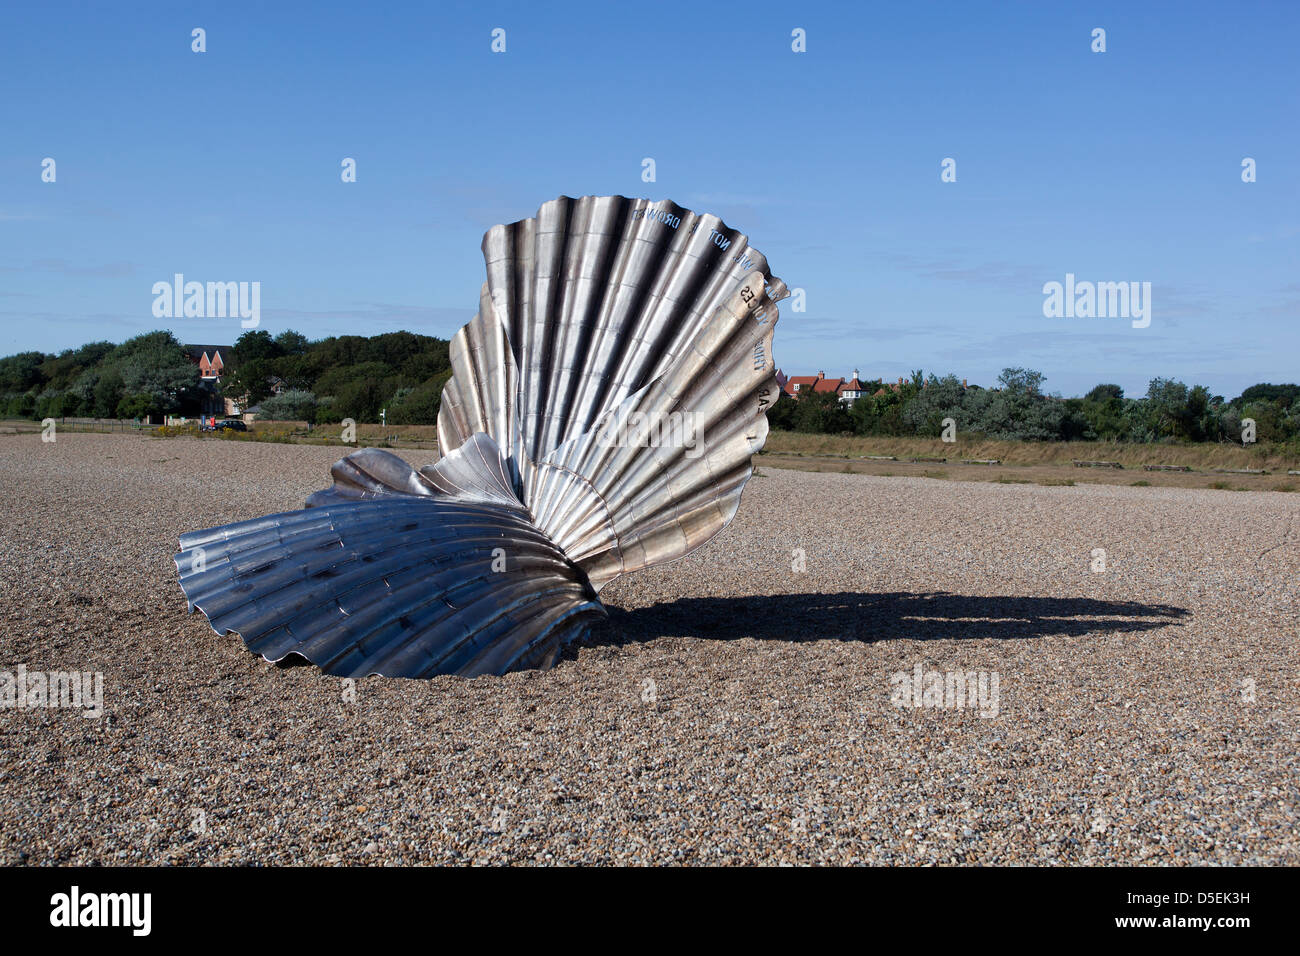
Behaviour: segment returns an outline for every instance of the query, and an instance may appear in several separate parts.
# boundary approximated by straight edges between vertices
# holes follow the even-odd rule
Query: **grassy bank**
[[[1069,487],[1078,484],[1198,488],[1211,490],[1295,492],[1300,486],[1300,477],[1286,474],[1300,468],[1300,454],[1294,446],[1262,445],[1244,447],[1222,444],[1130,444],[1110,442],[1042,443],[961,439],[954,443],[914,438],[847,437],[772,431],[755,464],[798,470],[937,479]],[[1120,462],[1122,469],[1074,467],[1075,460]],[[1146,471],[1144,465],[1183,466],[1189,471]],[[1268,474],[1225,474],[1234,469],[1262,470]],[[998,464],[963,464],[963,460],[993,460]],[[941,462],[909,459],[945,459]]]
[[[763,454],[857,459],[866,456],[894,456],[902,460],[914,457],[941,457],[953,462],[963,459],[996,459],[1007,465],[1036,466],[1071,466],[1074,459],[1118,461],[1127,469],[1141,470],[1143,464],[1185,465],[1197,470],[1224,469],[1264,469],[1285,474],[1288,469],[1300,469],[1300,449],[1293,445],[1259,444],[1244,446],[1222,443],[1180,444],[1139,444],[1108,442],[1022,442],[973,439],[960,436],[956,443],[946,443],[937,439],[840,436],[811,434],[774,430],[770,432]]]
[[[195,420],[183,425],[138,425],[129,421],[100,420],[96,421],[56,422],[56,434],[94,433],[133,433],[158,438],[190,438],[208,440],[272,442],[344,446],[342,425],[336,424],[310,426],[305,422],[275,421],[250,423],[246,432],[229,431],[203,432]],[[432,425],[408,426],[390,426],[362,423],[355,426],[355,446],[437,448],[437,427]],[[26,419],[0,419],[0,435],[36,433],[42,431],[42,423]]]

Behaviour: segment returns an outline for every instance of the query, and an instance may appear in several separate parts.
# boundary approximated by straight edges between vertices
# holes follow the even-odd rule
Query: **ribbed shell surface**
[[[487,271],[477,315],[451,341],[452,377],[445,387],[438,421],[440,459],[418,471],[388,452],[364,448],[335,463],[333,487],[310,497],[307,509],[183,535],[175,559],[189,604],[205,613],[216,631],[239,633],[251,649],[273,661],[298,653],[331,674],[421,677],[447,673],[470,675],[553,665],[561,649],[605,614],[595,592],[620,574],[681,557],[710,540],[732,519],[767,433],[766,410],[777,397],[771,339],[785,285],[769,273],[765,258],[719,220],[669,203],[619,197],[562,198],[544,204],[535,217],[488,230],[482,245]]]

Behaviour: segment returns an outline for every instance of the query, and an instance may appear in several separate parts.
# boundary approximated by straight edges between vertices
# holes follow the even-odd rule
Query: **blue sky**
[[[152,285],[182,271],[191,280],[261,282],[263,328],[317,337],[405,329],[448,337],[475,311],[483,270],[478,242],[488,226],[524,217],[558,194],[638,194],[716,213],[749,236],[785,281],[806,290],[807,312],[782,311],[775,356],[786,372],[898,377],[917,367],[989,384],[1007,364],[1041,369],[1050,389],[1076,395],[1105,380],[1139,393],[1156,374],[1205,384],[1229,398],[1254,381],[1297,381],[1300,350],[1300,5],[1293,3],[596,3],[170,3],[76,4],[5,4],[0,21],[0,353],[64,348],[168,326],[184,341],[230,343],[241,333],[237,319],[154,319]],[[1042,286],[1071,272],[1081,280],[1151,282],[1152,324],[1143,330],[1120,318],[1044,318]],[[357,159],[357,183],[340,182],[341,158]],[[207,53],[191,52],[192,28],[207,30]],[[944,157],[957,160],[957,182],[939,181]],[[1242,158],[1256,159],[1258,181],[1241,182]],[[793,28],[807,30],[807,53],[791,52]],[[42,158],[56,159],[57,182],[41,182]],[[657,182],[641,182],[642,158],[656,159]],[[506,29],[506,53],[489,50],[494,27]],[[1093,28],[1106,29],[1106,53],[1091,52]]]

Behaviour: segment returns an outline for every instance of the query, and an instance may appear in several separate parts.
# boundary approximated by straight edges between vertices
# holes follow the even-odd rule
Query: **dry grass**
[[[1134,470],[1076,468],[1068,464],[1017,465],[1005,464],[995,466],[965,465],[951,462],[949,470],[939,471],[930,463],[902,461],[872,461],[835,457],[765,454],[759,459],[765,467],[814,472],[828,472],[886,477],[938,478],[965,483],[1034,484],[1047,486],[1106,485],[1133,487],[1223,489],[1258,491],[1294,492],[1297,485],[1291,481],[1280,481],[1278,474],[1234,476],[1234,483],[1230,484],[1214,473],[1198,471],[1178,472],[1137,472],[1143,476],[1136,480]]]
[[[768,436],[765,451],[774,454],[857,458],[869,455],[893,455],[901,459],[924,456],[975,459],[998,459],[1008,465],[1070,465],[1073,459],[1120,461],[1127,469],[1147,464],[1179,464],[1198,469],[1221,468],[1260,468],[1276,472],[1300,468],[1300,451],[1294,446],[1275,444],[1259,444],[1246,447],[1224,443],[1176,444],[1138,444],[1111,442],[1018,442],[960,438],[956,443],[945,443],[937,439],[820,435],[774,430]]]
[[[356,436],[358,440],[437,441],[437,425],[383,425],[376,423],[357,423]],[[322,424],[310,426],[304,421],[256,421],[248,426],[252,432],[283,434],[296,438],[340,440],[343,429],[341,424]]]
[[[254,422],[247,433],[230,432],[220,433],[220,437],[233,440],[266,441],[351,448],[360,447],[407,448],[433,450],[437,448],[436,426],[383,426],[372,424],[357,424],[352,442],[345,442],[343,438],[343,426],[338,424],[317,425],[308,430],[305,424],[293,425],[281,422]]]
[[[936,439],[843,437],[772,431],[760,459],[769,466],[808,471],[941,478],[965,481],[1062,486],[1094,484],[1288,492],[1296,491],[1295,482],[1277,480],[1298,467],[1294,447],[1273,445],[1244,448],[1226,444],[1138,445],[1107,442],[1040,443],[960,440],[948,445]],[[1271,474],[1234,476],[1235,486],[1212,473],[1214,469],[1260,468]],[[1141,472],[1143,477],[1135,481],[1133,472],[1146,464],[1186,465],[1191,472]],[[1073,460],[1120,461],[1121,469],[1074,467]],[[946,457],[948,468],[936,471],[934,463],[908,459]],[[961,459],[997,459],[998,465],[963,464]],[[866,456],[894,456],[897,460],[872,460]]]
[[[343,425],[339,424],[326,424],[311,426],[305,421],[256,421],[247,424],[248,432],[205,433],[200,431],[198,419],[193,419],[184,425],[164,426],[136,426],[130,422],[113,421],[59,422],[56,429],[61,433],[137,433],[162,437],[212,437],[325,445],[342,444]],[[394,446],[428,447],[437,443],[437,425],[381,425],[377,423],[360,423],[355,426],[358,444],[372,445],[387,441]],[[0,436],[41,432],[41,422],[26,419],[2,419],[0,423]]]

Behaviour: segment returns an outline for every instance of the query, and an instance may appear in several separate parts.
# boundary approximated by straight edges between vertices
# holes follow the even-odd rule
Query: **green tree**
[[[153,331],[127,340],[104,357],[100,379],[108,378],[116,391],[116,397],[109,400],[107,388],[102,396],[98,390],[95,394],[96,415],[113,416],[123,394],[146,394],[152,397],[154,409],[165,412],[174,412],[193,399],[199,384],[199,370],[189,359],[173,335],[167,331]]]
[[[413,389],[403,392],[391,405],[388,412],[388,421],[393,424],[414,425],[436,425],[443,388],[451,376],[451,371],[447,370]]]
[[[271,395],[271,383],[273,364],[271,360],[258,358],[240,362],[233,371],[226,374],[222,383],[222,393],[232,399],[245,401],[249,405],[261,403]]]
[[[37,351],[30,351],[0,359],[0,393],[17,393],[40,387],[47,380],[42,372],[42,367],[46,360],[45,354]]]
[[[270,397],[261,402],[259,407],[258,420],[306,421],[310,423],[315,423],[318,403],[315,395],[309,391],[299,390],[287,390],[279,395]]]
[[[1256,422],[1256,442],[1270,442],[1283,441],[1290,437],[1286,425],[1286,416],[1273,401],[1257,401],[1244,404],[1240,411],[1240,419],[1250,418]],[[1234,436],[1235,440],[1240,440],[1240,427]]]
[[[1100,384],[1092,389],[1083,399],[1079,411],[1086,424],[1091,437],[1106,440],[1115,440],[1124,437],[1127,431],[1127,423],[1125,417],[1125,401],[1122,387],[1114,384]]]
[[[1017,395],[1034,394],[1041,394],[1041,387],[1045,377],[1042,373],[1035,370],[1018,367],[1006,367],[1000,374],[998,379],[1003,391]]]
[[[1122,400],[1124,396],[1123,388],[1116,384],[1099,384],[1089,391],[1085,397],[1085,401],[1092,401],[1097,402],[1109,400]]]
[[[115,411],[116,417],[120,419],[136,419],[158,414],[160,410],[154,395],[147,393],[127,394],[120,400]]]
[[[121,373],[115,368],[111,368],[98,376],[93,388],[93,399],[91,410],[94,417],[101,418],[110,418],[114,416],[118,404],[125,390],[125,384]]]
[[[1002,440],[1046,441],[1060,439],[1067,409],[1063,401],[1042,395],[1042,384],[1045,378],[1041,373],[1031,369],[1008,367],[998,376],[1001,387],[980,398],[979,418],[972,430],[982,432],[990,438]]]
[[[782,392],[774,403],[768,407],[767,412],[769,427],[773,429],[793,430],[793,424],[796,400]]]
[[[912,434],[929,437],[940,437],[944,429],[943,422],[944,418],[952,418],[960,430],[968,430],[973,422],[966,409],[966,389],[955,375],[950,374],[941,379],[931,374],[924,384],[901,412],[901,424]]]
[[[274,344],[282,356],[300,356],[306,353],[310,344],[308,339],[300,333],[292,330],[287,330],[274,337]]]
[[[853,420],[834,392],[818,392],[806,389],[795,402],[793,417],[793,426],[795,430],[803,432],[833,434],[843,432],[851,432],[853,428]]]
[[[1234,403],[1239,405],[1256,402],[1267,402],[1277,404],[1284,408],[1288,408],[1294,405],[1300,396],[1300,385],[1294,384],[1287,384],[1275,385],[1267,383],[1261,383],[1247,387]]]
[[[379,421],[379,413],[384,406],[389,395],[380,382],[370,379],[362,379],[351,382],[340,389],[335,396],[336,402],[334,409],[343,418],[351,418],[357,422],[375,423]]]
[[[1158,377],[1150,381],[1144,404],[1145,419],[1149,430],[1157,439],[1161,438],[1186,439],[1191,429],[1191,418],[1189,412],[1189,391],[1185,383]]]
[[[282,348],[271,336],[269,332],[258,329],[244,332],[235,342],[233,349],[236,366],[255,360],[270,360],[280,357],[284,352]]]

